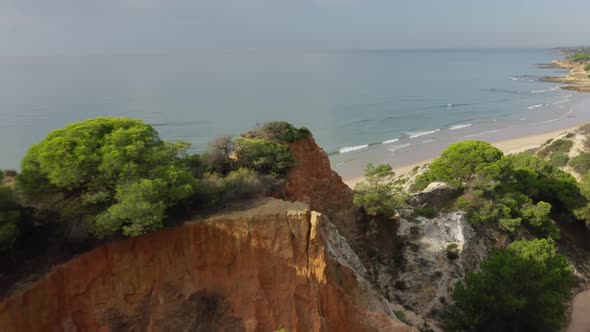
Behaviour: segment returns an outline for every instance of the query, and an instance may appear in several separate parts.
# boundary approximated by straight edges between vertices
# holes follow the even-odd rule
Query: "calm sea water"
[[[580,94],[559,89],[557,84],[539,82],[540,77],[564,72],[559,70],[538,68],[535,64],[549,62],[558,56],[550,50],[384,50],[380,51],[208,53],[158,55],[69,56],[53,57],[0,57],[0,168],[17,168],[29,145],[41,140],[50,131],[72,122],[103,115],[122,115],[142,119],[154,125],[164,139],[191,141],[196,152],[206,149],[208,141],[225,134],[238,134],[268,120],[285,120],[311,129],[317,140],[331,156],[337,168],[370,155],[399,154],[400,162],[423,157],[420,153],[412,157],[419,149],[433,151],[436,142],[458,140],[470,137],[488,140],[540,130],[539,126],[557,126],[580,120],[584,115],[576,107]]]

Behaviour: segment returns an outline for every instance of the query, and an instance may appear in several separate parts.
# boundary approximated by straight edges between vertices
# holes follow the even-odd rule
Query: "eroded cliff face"
[[[287,182],[282,191],[274,195],[283,199],[304,202],[310,205],[312,209],[323,213],[329,217],[343,235],[349,239],[353,239],[358,232],[357,228],[358,210],[352,202],[354,193],[342,180],[341,176],[332,169],[327,154],[315,141],[312,135],[290,144],[297,166],[288,176]]]
[[[291,331],[414,331],[395,318],[387,301],[374,292],[363,276],[366,272],[358,257],[326,217],[310,210],[307,204],[266,198],[238,211],[225,213],[143,236],[99,247],[60,266],[25,290],[0,303],[0,330],[8,332],[65,331],[274,331],[281,328]]]

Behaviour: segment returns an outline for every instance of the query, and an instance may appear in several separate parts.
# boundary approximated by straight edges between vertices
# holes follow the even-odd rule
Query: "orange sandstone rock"
[[[14,294],[0,303],[0,332],[96,331],[274,331],[281,328],[291,331],[415,331],[396,319],[385,299],[375,293],[363,277],[364,271],[355,254],[325,216],[310,210],[306,204],[288,202],[267,198],[246,210],[220,214],[210,218],[96,248],[60,266],[22,292]]]

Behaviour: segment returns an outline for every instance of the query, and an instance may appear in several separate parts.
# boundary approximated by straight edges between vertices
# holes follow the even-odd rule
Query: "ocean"
[[[269,120],[283,120],[311,129],[318,143],[330,154],[333,166],[347,176],[356,175],[366,162],[386,161],[400,165],[435,156],[445,146],[455,141],[467,139],[498,140],[567,127],[590,119],[588,100],[583,94],[561,89],[559,84],[540,82],[542,76],[563,75],[566,70],[541,68],[537,65],[561,57],[552,49],[454,49],[450,50],[274,51],[164,54],[143,54],[0,57],[0,168],[17,169],[28,147],[44,138],[48,132],[72,122],[103,115],[127,116],[141,119],[153,125],[164,139],[190,141],[194,152],[206,151],[208,142],[221,135],[241,133]]]

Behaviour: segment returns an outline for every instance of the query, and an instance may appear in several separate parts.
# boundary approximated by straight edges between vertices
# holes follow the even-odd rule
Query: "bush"
[[[551,210],[551,204],[542,201],[537,203],[537,205],[529,205],[523,208],[521,212],[523,217],[533,228],[544,236],[549,236],[555,239],[559,239],[560,235],[559,230],[552,220],[548,217]]]
[[[19,224],[21,220],[22,212],[22,207],[17,203],[13,190],[7,187],[0,186],[0,252],[11,249],[19,235]]]
[[[407,325],[412,326],[412,325],[407,318],[404,311],[399,310],[395,310],[394,313],[397,319],[398,319],[402,322]]]
[[[263,196],[267,191],[275,182],[274,178],[261,176],[251,169],[240,168],[240,169],[230,172],[227,176],[223,177],[219,174],[215,173],[208,173],[201,179],[198,182],[196,193],[194,197],[195,203],[207,209],[215,209],[223,206],[232,201],[253,198]]]
[[[310,136],[310,131],[306,128],[303,127],[298,129],[289,123],[284,121],[274,121],[265,123],[264,125],[244,134],[243,137],[252,139],[256,138],[283,143],[291,143],[303,138]]]
[[[395,180],[395,175],[390,165],[384,164],[376,166],[368,164],[365,171],[365,179],[355,186],[354,204],[364,209],[367,214],[376,216],[378,215],[388,217],[392,216],[395,212],[395,210],[401,207],[405,200],[406,196],[402,194],[403,190],[399,181]]]
[[[452,144],[443,151],[440,157],[435,160],[429,167],[430,171],[422,175],[418,180],[422,187],[426,182],[435,180],[448,182],[460,187],[462,183],[473,178],[477,172],[501,159],[503,155],[502,151],[483,141],[464,141]]]
[[[229,201],[236,199],[254,198],[255,197],[264,195],[267,187],[255,171],[248,169],[241,168],[237,170],[230,172],[226,177],[222,179],[222,200]]]
[[[590,53],[586,52],[579,52],[569,57],[569,59],[573,61],[580,62],[590,60]]]
[[[29,149],[21,165],[22,173],[17,177],[18,187],[30,205],[42,210],[59,213],[64,221],[81,222],[85,220],[91,221],[91,229],[99,237],[120,231],[126,235],[133,236],[161,228],[167,210],[191,195],[194,189],[194,181],[183,159],[186,155],[187,143],[169,143],[161,140],[154,129],[141,121],[127,118],[100,117],[82,122],[69,124],[65,128],[53,131],[42,141]]]
[[[459,258],[459,249],[457,244],[455,243],[451,243],[446,246],[446,257],[450,260],[454,260],[458,258]]]
[[[414,211],[415,215],[424,217],[430,219],[431,219],[437,216],[437,210],[432,207],[428,207],[419,208],[415,208]]]
[[[539,150],[537,154],[541,157],[544,158],[555,153],[568,153],[571,149],[573,145],[573,141],[566,139],[555,139],[548,145]]]
[[[590,71],[590,63],[588,64],[586,64],[586,66],[584,68],[585,71]]]
[[[555,152],[557,153],[553,153],[551,157],[550,162],[557,167],[562,167],[566,166],[569,160],[569,157],[567,153],[563,152]]]
[[[242,138],[237,141],[236,155],[237,159],[237,165],[242,168],[247,168],[252,169],[261,174],[267,174],[279,177],[285,176],[290,168],[294,166],[295,160],[290,148],[288,145],[262,139],[246,139]]]
[[[570,163],[569,164],[577,173],[582,174],[586,174],[590,168],[590,153],[580,153],[579,155],[571,159]]]
[[[207,163],[206,166],[207,171],[225,174],[229,173],[234,167],[231,157],[235,150],[235,143],[231,136],[226,135],[218,138],[210,142],[206,157],[203,161]]]
[[[488,332],[504,331],[508,332],[527,331],[559,331],[566,318],[566,300],[574,283],[573,269],[569,265],[566,258],[557,254],[552,240],[542,239],[530,241],[519,241],[512,243],[506,250],[492,252],[486,261],[481,264],[479,272],[469,274],[464,281],[456,284],[452,294],[453,304],[446,307],[443,313],[443,326],[446,331],[469,331]]]

